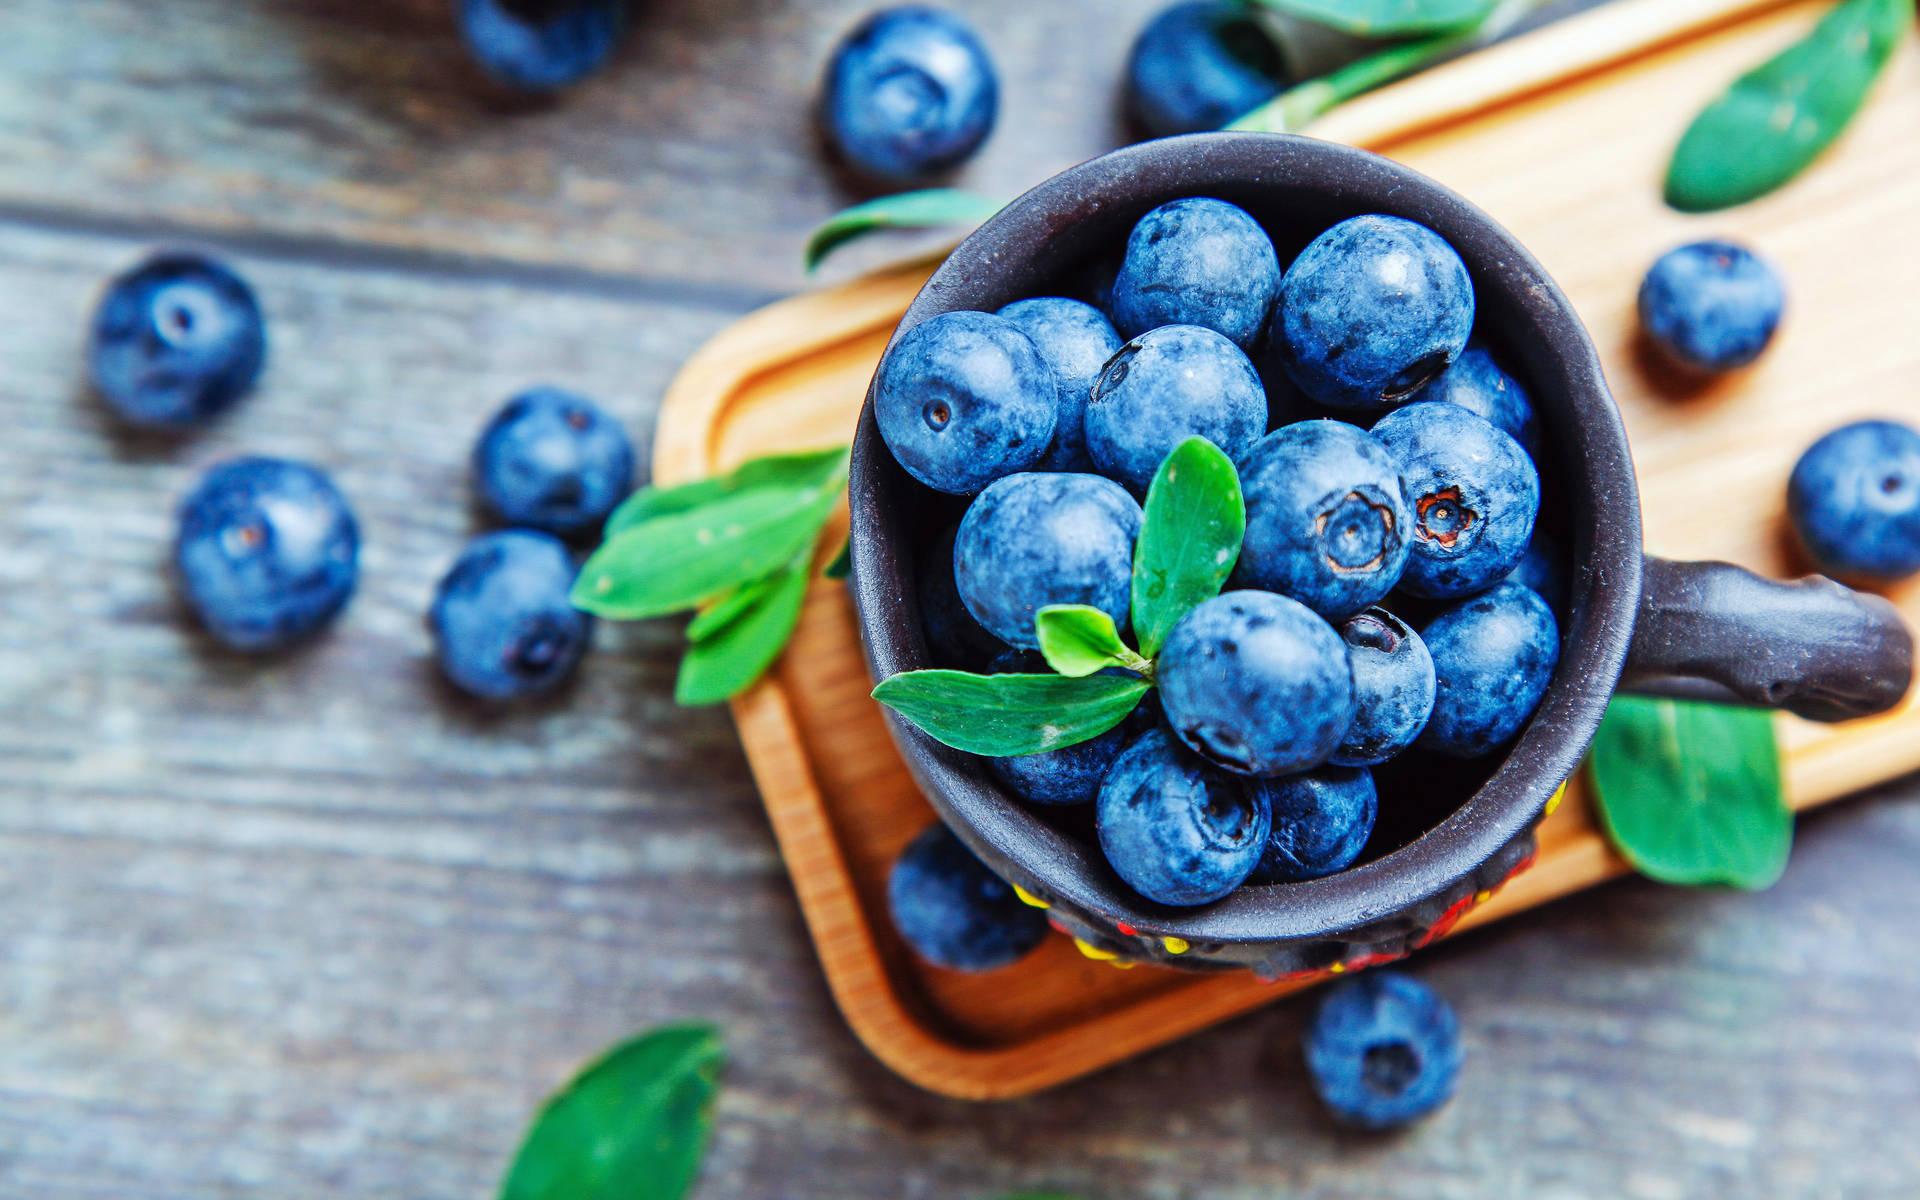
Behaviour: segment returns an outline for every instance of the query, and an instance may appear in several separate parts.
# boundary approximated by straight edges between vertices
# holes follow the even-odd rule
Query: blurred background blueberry
[[[1281,50],[1247,5],[1226,0],[1189,0],[1166,7],[1143,28],[1133,45],[1126,67],[1125,83],[1128,112],[1142,133],[1155,137],[1219,129],[1278,94],[1288,81]]]
[[[93,387],[123,421],[144,428],[175,428],[203,421],[228,408],[252,388],[264,363],[266,348],[263,316],[250,286],[224,264],[193,252],[170,252],[156,255],[110,283],[94,314],[86,362]]]
[[[1823,571],[1844,577],[1886,581],[1901,579],[1920,570],[1920,432],[1898,421],[1872,420],[1850,424],[1825,435],[1800,457],[1788,481],[1788,513],[1801,543]]]
[[[1752,364],[1770,344],[1785,310],[1785,287],[1772,265],[1745,247],[1728,241],[1708,240],[1679,247],[1659,257],[1645,276],[1637,297],[1641,324],[1652,342],[1677,363],[1702,371],[1725,371]]]
[[[1022,902],[1008,884],[990,872],[947,827],[936,822],[915,838],[896,859],[888,880],[888,904],[896,930],[918,955],[937,966],[961,971],[983,971],[1011,965],[1037,948],[1049,929],[1043,912]]]
[[[953,12],[921,6],[903,6],[874,12],[841,41],[829,59],[819,113],[826,140],[842,160],[857,172],[887,183],[907,183],[949,170],[974,155],[995,125],[999,81],[986,49],[968,22]]]
[[[485,534],[469,543],[437,586],[429,617],[437,658],[444,675],[457,687],[479,698],[512,701],[553,689],[576,669],[590,642],[594,619],[572,607],[569,596],[577,571],[566,545],[550,535],[531,530],[509,530]]]
[[[478,492],[487,508],[504,523],[543,530],[564,537],[596,531],[631,488],[635,462],[632,444],[621,425],[588,399],[556,388],[545,387],[528,390],[508,401],[487,424],[474,447],[473,465]]]
[[[509,87],[530,92],[555,91],[576,83],[603,65],[616,47],[627,22],[628,0],[458,0],[458,26],[473,59],[492,80]]]
[[[1382,1130],[1404,1125],[1434,1112],[1454,1094],[1463,1060],[1458,1023],[1450,1006],[1431,988],[1399,972],[1374,970],[1338,984],[1327,992],[1305,1037],[1305,1056],[1315,1090],[1335,1120],[1363,1129]]]

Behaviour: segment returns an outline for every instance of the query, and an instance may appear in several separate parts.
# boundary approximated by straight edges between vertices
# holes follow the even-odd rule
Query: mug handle
[[[1913,674],[1913,639],[1898,610],[1883,597],[1854,591],[1821,575],[1780,583],[1725,562],[1677,562],[1647,557],[1640,612],[1621,685],[1623,690],[1785,709],[1808,719],[1831,722],[1884,712],[1901,703]]]

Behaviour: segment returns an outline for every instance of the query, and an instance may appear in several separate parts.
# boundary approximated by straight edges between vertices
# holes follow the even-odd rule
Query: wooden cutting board
[[[1772,575],[1804,574],[1784,531],[1784,482],[1799,451],[1836,424],[1872,414],[1920,419],[1920,342],[1906,297],[1920,278],[1920,47],[1909,37],[1855,128],[1811,173],[1776,195],[1728,214],[1685,218],[1659,201],[1666,154],[1691,116],[1735,75],[1801,35],[1831,0],[1620,0],[1376,93],[1331,114],[1310,132],[1383,152],[1456,188],[1514,231],[1565,288],[1589,326],[1628,424],[1642,487],[1648,550],[1671,558],[1724,558]],[[1061,936],[1015,967],[974,977],[924,966],[894,936],[884,905],[886,871],[901,847],[933,817],[883,728],[843,586],[823,579],[812,587],[796,637],[773,673],[733,703],[734,716],[834,996],[857,1035],[897,1073],[936,1092],[969,1099],[1014,1098],[1101,1068],[1298,989],[1238,974],[1205,976],[1089,961]],[[873,368],[892,328],[934,264],[921,262],[770,306],[733,324],[693,356],[669,390],[656,433],[654,480],[665,485],[705,476],[758,454],[848,441]],[[1641,271],[1669,246],[1714,233],[1754,244],[1785,268],[1791,309],[1776,345],[1751,371],[1698,388],[1663,371],[1635,343],[1634,298]],[[1812,806],[1920,767],[1920,699],[1885,717],[1832,727],[1779,718],[1788,795],[1796,807]],[[1579,778],[1540,831],[1537,865],[1470,912],[1456,934],[1627,871],[1597,830]],[[1893,597],[1920,622],[1920,588]]]

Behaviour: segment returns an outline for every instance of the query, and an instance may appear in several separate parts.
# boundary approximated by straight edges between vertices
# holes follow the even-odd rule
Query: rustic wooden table
[[[1296,1065],[1304,1003],[1286,1003],[1029,1102],[981,1108],[930,1097],[893,1078],[850,1037],[829,1002],[725,713],[669,703],[678,632],[671,622],[607,629],[577,688],[545,706],[503,715],[475,710],[437,683],[420,618],[433,582],[472,530],[464,459],[473,430],[510,389],[549,380],[601,396],[642,435],[679,360],[732,317],[803,284],[796,253],[805,230],[850,196],[818,159],[805,114],[825,48],[868,0],[658,0],[611,71],[551,106],[510,105],[476,84],[450,31],[444,0],[11,0],[0,8],[0,719],[0,1194],[9,1197],[479,1197],[497,1181],[536,1102],[585,1058],[640,1025],[696,1015],[723,1025],[733,1054],[702,1197],[983,1197],[1043,1184],[1096,1200],[1136,1197],[1630,1197],[1910,1195],[1920,1172],[1920,990],[1911,932],[1920,918],[1920,791],[1908,782],[1808,819],[1787,880],[1760,897],[1617,884],[1431,952],[1411,966],[1458,1006],[1470,1050],[1462,1097],[1427,1126],[1388,1140],[1340,1135],[1321,1118]],[[300,455],[330,466],[359,509],[367,541],[361,592],[332,637],[264,664],[221,653],[183,623],[163,570],[175,499],[204,465],[242,450]],[[222,248],[256,281],[271,321],[272,361],[258,395],[206,434],[173,442],[119,434],[78,382],[83,322],[102,280],[153,243],[187,239]],[[977,0],[1005,79],[1003,126],[965,182],[1001,194],[1118,141],[1112,89],[1128,38],[1155,0]],[[840,272],[888,252],[861,247]]]

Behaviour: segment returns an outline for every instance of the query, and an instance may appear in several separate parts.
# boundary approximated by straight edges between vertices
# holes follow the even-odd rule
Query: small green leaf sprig
[[[1180,619],[1199,604],[1219,594],[1238,559],[1245,530],[1245,508],[1237,471],[1229,458],[1205,438],[1192,437],[1178,445],[1163,462],[1149,488],[1132,568],[1130,605],[1138,649],[1126,645],[1109,613],[1084,605],[1045,606],[1036,614],[1035,631],[1042,655],[1055,673],[980,675],[949,669],[900,673],[880,683],[872,696],[942,743],[972,753],[1006,758],[1058,749],[1100,736],[1124,720],[1153,686],[1153,660]]]
[[[1670,161],[1663,190],[1667,203],[1688,214],[1715,211],[1753,200],[1784,185],[1811,164],[1850,124],[1898,43],[1915,21],[1915,0],[1845,0],[1827,14],[1806,37],[1742,76],[1702,111],[1683,134]]]
[[[686,630],[689,643],[676,680],[675,701],[685,705],[716,703],[738,694],[764,674],[787,644],[798,622],[823,527],[846,489],[849,454],[844,446],[829,449],[754,459],[728,474],[672,488],[644,488],[628,499],[608,520],[603,542],[581,569],[570,598],[576,607],[606,619],[635,620],[698,609]],[[824,574],[844,576],[844,548]]]

